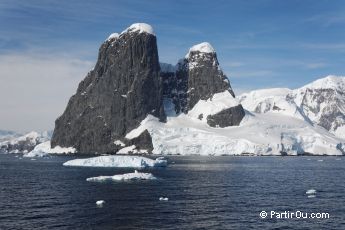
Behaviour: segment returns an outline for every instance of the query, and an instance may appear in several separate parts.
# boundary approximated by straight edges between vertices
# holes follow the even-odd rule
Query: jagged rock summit
[[[241,121],[245,114],[241,105],[236,101],[235,96],[228,79],[221,69],[217,57],[215,50],[209,43],[203,42],[190,48],[188,53],[185,56],[185,58],[181,59],[175,68],[175,72],[168,71],[173,68],[167,68],[166,64],[164,67],[168,72],[161,72],[164,85],[164,97],[172,100],[176,113],[188,113],[192,110],[194,114],[198,111],[197,117],[201,120],[206,120],[209,125],[213,127],[224,127],[238,125]],[[212,101],[216,94],[224,94],[222,97],[224,103],[228,105],[217,111],[210,112],[206,113],[202,112],[206,104],[197,106],[198,102],[203,103],[202,101]]]
[[[158,58],[156,38],[150,25],[142,23],[135,23],[120,34],[114,33],[101,45],[96,65],[79,85],[76,94],[71,97],[65,111],[55,122],[55,127],[51,143],[52,147],[59,146],[66,147],[73,146],[81,153],[114,153],[122,147],[117,141],[125,142],[124,137],[127,132],[137,127],[144,118],[150,113],[164,122],[165,116],[162,101],[162,94],[161,81],[159,75],[160,68]],[[144,135],[145,140],[137,139],[149,151],[152,146],[148,137]]]
[[[159,64],[156,37],[151,26],[144,23],[135,23],[119,34],[115,33],[111,34],[100,47],[97,63],[94,68],[79,85],[76,94],[71,97],[65,111],[55,122],[55,127],[51,142],[51,147],[59,146],[64,147],[75,147],[79,153],[115,153],[124,148],[128,148],[137,153],[144,153],[153,151],[152,137],[148,130],[144,130],[134,138],[126,138],[126,134],[137,128],[144,119],[149,115],[156,117],[163,123],[166,119],[163,103],[165,99],[172,100],[177,113],[192,113],[200,119],[206,121],[208,125],[215,127],[225,127],[239,124],[244,115],[243,107],[235,100],[229,81],[220,68],[215,51],[210,44],[205,42],[192,47],[185,58],[175,67],[162,64],[162,72]],[[219,102],[219,98],[226,101]],[[215,98],[215,104],[211,101]]]

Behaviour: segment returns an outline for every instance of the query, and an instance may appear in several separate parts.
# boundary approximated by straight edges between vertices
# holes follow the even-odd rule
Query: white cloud
[[[316,69],[323,68],[327,66],[327,64],[322,62],[317,62],[319,63],[310,63],[306,64],[306,67],[309,69]]]
[[[89,61],[70,56],[65,56],[53,54],[47,55],[39,55],[32,53],[15,53],[10,54],[0,54],[0,106],[1,110],[0,117],[0,129],[6,129],[19,131],[40,130],[53,129],[55,119],[62,114],[70,96],[75,93],[80,80],[84,78],[86,74],[93,65],[93,63]]]

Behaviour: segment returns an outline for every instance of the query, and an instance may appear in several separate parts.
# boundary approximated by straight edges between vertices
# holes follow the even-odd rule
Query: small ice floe
[[[315,195],[317,191],[314,189],[310,189],[306,191],[306,194],[309,195]]]
[[[336,158],[337,161],[341,160],[341,158]]]
[[[103,200],[98,200],[100,201],[96,201],[96,205],[99,207],[102,207],[105,203],[105,201]]]
[[[111,176],[102,176],[87,178],[86,181],[92,182],[96,182],[115,181],[120,181],[139,180],[153,180],[158,179],[150,173],[145,173],[139,172],[136,170],[132,173],[128,173]]]
[[[36,159],[32,158],[31,159],[32,161],[36,161]]]
[[[170,199],[167,197],[161,197],[160,196],[159,201],[168,201]]]
[[[311,198],[315,198],[317,196],[315,195],[309,195],[306,197]]]
[[[318,160],[319,162],[323,162],[323,160],[321,159]]]

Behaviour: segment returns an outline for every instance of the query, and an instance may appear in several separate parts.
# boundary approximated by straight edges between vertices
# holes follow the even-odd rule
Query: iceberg
[[[76,159],[68,161],[63,164],[65,166],[70,166],[93,167],[105,167],[128,168],[137,168],[158,167],[163,167],[167,166],[167,160],[162,157],[158,157],[158,158],[154,160],[146,157],[138,156],[133,156],[113,155],[109,155],[107,156],[101,156],[89,158],[80,159]]]
[[[150,173],[145,173],[139,172],[136,170],[132,173],[128,173],[111,176],[102,176],[87,178],[86,181],[92,182],[96,182],[115,181],[119,181],[138,180],[153,180],[158,179]]]
[[[168,201],[170,199],[167,197],[161,197],[160,196],[159,201]]]

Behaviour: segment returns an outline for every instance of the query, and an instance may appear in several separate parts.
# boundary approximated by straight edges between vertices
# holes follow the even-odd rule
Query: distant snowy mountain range
[[[345,77],[327,76],[327,77],[317,80],[298,89],[292,90],[285,88],[280,88],[256,90],[239,96],[240,103],[249,111],[260,113],[265,113],[269,112],[283,114],[301,119],[312,124],[320,125],[338,137],[345,138]]]
[[[205,42],[192,46],[184,57],[175,65],[159,63],[156,38],[151,26],[144,23],[136,23],[119,34],[114,32],[101,46],[96,65],[79,85],[76,93],[71,98],[63,114],[56,120],[53,134],[32,132],[23,136],[9,132],[0,132],[0,147],[2,152],[17,153],[24,153],[28,156],[41,156],[47,153],[108,153],[175,154],[188,155],[192,154],[205,155],[345,155],[345,77],[328,76],[297,89],[280,88],[256,90],[236,97],[228,79],[220,67],[215,50],[209,43]]]
[[[13,153],[23,153],[25,154],[33,150],[37,145],[50,140],[52,133],[52,131],[37,132],[33,131],[23,135],[23,134],[16,133],[11,131],[2,131],[1,129],[0,134],[0,152]]]

